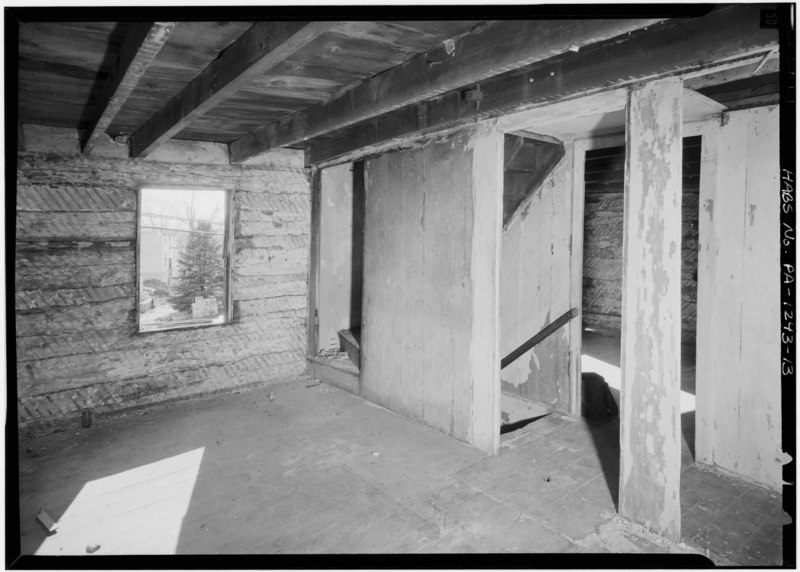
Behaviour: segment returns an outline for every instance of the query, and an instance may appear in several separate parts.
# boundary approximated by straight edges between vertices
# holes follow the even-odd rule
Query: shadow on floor
[[[502,435],[513,432],[549,415],[549,414],[542,415],[535,417],[518,421],[513,423],[501,425],[500,434]]]
[[[620,448],[619,444],[620,436],[620,429],[619,416],[605,419],[594,419],[584,418],[589,430],[602,468],[603,474],[616,510],[619,511],[619,478]]]
[[[620,336],[613,336],[584,331],[583,337],[582,362],[581,372],[593,372],[603,376],[609,384],[612,394],[618,405],[620,401]],[[695,393],[695,346],[683,345],[681,349],[681,387],[682,409],[692,409],[681,413],[682,455],[682,471],[692,465],[695,459],[695,415],[693,402]],[[608,485],[618,507],[617,501],[619,481],[619,417],[612,420],[591,422],[592,435],[602,462]]]

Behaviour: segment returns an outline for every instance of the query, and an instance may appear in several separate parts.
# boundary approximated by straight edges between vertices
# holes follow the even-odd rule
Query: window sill
[[[170,332],[192,330],[220,327],[230,325],[234,323],[232,320],[227,320],[223,322],[195,324],[189,325],[179,325],[154,329],[143,330],[139,329],[134,333],[137,335],[142,335],[166,332]]]

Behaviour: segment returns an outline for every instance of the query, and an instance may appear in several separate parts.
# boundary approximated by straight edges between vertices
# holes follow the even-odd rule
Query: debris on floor
[[[99,544],[91,544],[86,546],[86,552],[90,554],[91,554],[98,551],[101,547]]]
[[[40,510],[36,517],[39,521],[45,528],[49,532],[55,531],[58,527],[58,523],[56,523],[44,509],[40,509]]]

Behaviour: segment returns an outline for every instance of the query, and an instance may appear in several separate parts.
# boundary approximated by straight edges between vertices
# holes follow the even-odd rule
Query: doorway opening
[[[360,393],[362,301],[365,198],[364,161],[359,161],[322,169],[319,174],[318,224],[317,231],[317,272],[315,298],[315,350],[309,358],[312,374],[354,393]]]
[[[570,225],[569,210],[562,208],[570,192],[571,161],[563,161],[566,149],[559,139],[523,131],[516,131],[504,135],[503,184],[503,226],[500,280],[501,417],[499,431],[504,436],[552,412],[569,410],[569,326],[559,316],[569,308],[569,255]]]

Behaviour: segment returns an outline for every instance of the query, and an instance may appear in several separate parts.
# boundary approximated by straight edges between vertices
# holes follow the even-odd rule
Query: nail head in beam
[[[133,22],[120,48],[115,65],[107,82],[106,87],[100,99],[99,112],[93,120],[91,127],[87,130],[81,142],[81,149],[84,154],[90,153],[95,146],[97,138],[106,131],[150,65],[167,41],[178,22]]]

